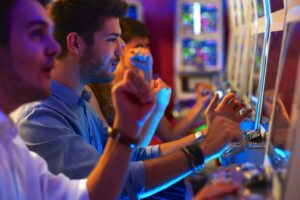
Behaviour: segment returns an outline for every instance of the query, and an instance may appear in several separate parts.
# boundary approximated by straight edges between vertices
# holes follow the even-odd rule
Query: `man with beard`
[[[118,19],[126,13],[126,4],[120,0],[59,0],[54,2],[52,6],[51,15],[56,27],[54,35],[62,47],[62,52],[57,58],[53,72],[52,93],[48,99],[24,106],[14,113],[14,118],[20,129],[22,136],[29,148],[45,158],[51,171],[56,174],[61,172],[72,178],[80,178],[88,176],[103,153],[104,146],[107,145],[107,128],[81,96],[85,84],[93,82],[108,82],[113,80],[113,73],[120,59],[122,52],[123,42],[120,38],[121,32]],[[242,135],[239,129],[239,125],[231,120],[216,114],[219,99],[215,96],[207,111],[213,119],[209,125],[206,136],[203,142],[182,148],[181,141],[177,141],[156,146],[136,149],[129,167],[129,172],[122,197],[133,199],[147,196],[162,189],[197,170],[207,161],[214,157],[216,153],[221,152],[230,141],[241,139]],[[120,130],[126,130],[127,135],[135,129],[125,124],[129,121],[135,121],[137,113],[131,106],[130,102],[124,101],[124,97],[120,96],[114,101],[121,107],[116,107],[129,115],[114,120],[114,124],[110,131],[110,135],[119,135]],[[225,101],[221,107],[235,114],[238,109],[236,104]],[[124,139],[118,137],[124,144],[136,144],[136,137]],[[128,90],[135,90],[129,83]],[[139,128],[144,123],[136,123]],[[143,92],[137,94],[144,96]]]
[[[108,140],[101,158],[87,179],[79,180],[71,180],[63,174],[54,175],[48,171],[45,161],[35,153],[29,151],[19,136],[17,128],[7,115],[22,104],[48,97],[50,93],[50,73],[54,65],[55,56],[59,53],[60,49],[52,34],[54,26],[43,6],[44,2],[36,0],[0,0],[0,7],[0,97],[0,200],[39,200],[44,199],[69,200],[80,199],[84,200],[91,199],[99,199],[99,195],[104,199],[116,199],[119,195],[124,182],[129,162],[133,149],[112,134]],[[114,95],[122,98],[122,102],[116,100],[115,105],[118,111],[115,127],[120,130],[119,138],[138,138],[140,127],[146,119],[154,104],[151,91],[148,85],[134,73],[128,73],[123,82],[114,89]],[[122,103],[126,103],[127,109],[137,110],[133,119],[126,121],[125,115]],[[134,129],[127,133],[128,126]],[[137,97],[133,100],[132,96]],[[126,130],[122,129],[126,126]]]

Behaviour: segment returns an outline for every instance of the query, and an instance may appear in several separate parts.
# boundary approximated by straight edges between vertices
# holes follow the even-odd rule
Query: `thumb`
[[[212,112],[217,108],[218,104],[219,98],[218,94],[215,94],[215,95],[211,101],[210,102],[206,110],[207,113],[211,113]]]

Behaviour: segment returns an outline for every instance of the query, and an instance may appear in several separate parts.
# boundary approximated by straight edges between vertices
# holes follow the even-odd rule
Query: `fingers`
[[[218,182],[216,183],[210,184],[205,186],[197,195],[194,199],[195,200],[208,200],[223,199],[225,196],[237,193],[239,189],[239,186],[231,182]]]
[[[217,108],[218,104],[219,98],[218,94],[215,94],[215,95],[211,101],[210,102],[206,110],[207,113],[211,113],[212,112]]]
[[[133,94],[139,99],[139,103],[144,104],[148,103],[153,101],[153,95],[151,91],[150,86],[144,81],[142,77],[141,77],[136,73],[132,70],[128,70],[125,72],[125,76],[123,80],[123,85],[124,91],[126,91],[129,93]]]
[[[243,113],[239,118],[239,121],[241,121],[247,117],[250,116],[248,115],[252,113],[252,109],[248,109],[244,112]]]
[[[228,95],[227,93],[220,104],[223,105],[223,104],[226,105],[230,105],[231,103],[231,102],[235,96],[236,95],[232,93],[228,93]]]

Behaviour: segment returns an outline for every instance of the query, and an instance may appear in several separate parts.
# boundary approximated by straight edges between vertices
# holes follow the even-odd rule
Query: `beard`
[[[110,72],[109,71],[109,62],[106,63],[100,56],[97,57],[94,53],[93,48],[91,47],[87,47],[79,61],[80,69],[80,80],[86,84],[93,83],[107,83],[111,82],[114,78],[114,74]]]

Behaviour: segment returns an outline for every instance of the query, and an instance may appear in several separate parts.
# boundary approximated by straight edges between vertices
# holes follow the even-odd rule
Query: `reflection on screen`
[[[277,76],[279,61],[279,53],[281,48],[283,33],[283,31],[280,31],[276,32],[271,32],[270,41],[270,46],[269,50],[268,59],[267,69],[265,83],[263,103],[261,123],[263,124],[269,121],[271,113],[271,103],[274,95],[276,78]]]
[[[300,44],[300,22],[288,25],[287,32],[286,48],[284,53],[286,53],[286,57],[283,63],[281,78],[279,83],[278,94],[276,99],[270,102],[273,109],[273,115],[271,133],[271,142],[275,149],[282,150],[287,153],[284,155],[289,155],[291,154],[287,151],[290,147],[292,142],[292,137],[289,133],[290,125],[290,118],[292,113],[292,109],[295,92],[296,77],[298,69],[297,68],[299,62]]]
[[[258,34],[257,37],[256,48],[254,60],[253,78],[252,87],[251,96],[256,97],[258,97],[258,91],[260,75],[260,70],[261,66],[263,49],[264,45],[264,33],[260,33],[262,34]]]
[[[182,41],[183,51],[183,65],[186,66],[194,66],[201,70],[208,67],[209,68],[214,68],[217,64],[217,42],[213,40],[201,40],[189,39],[185,39]]]
[[[217,5],[211,3],[201,4],[198,3],[198,8],[195,3],[190,3],[186,2],[182,4],[181,27],[181,31],[185,33],[193,33],[194,29],[194,23],[199,23],[200,27],[201,33],[207,33],[216,32],[217,30],[217,24],[218,12]],[[200,16],[200,22],[198,21],[199,22],[194,21],[195,19],[195,11],[196,13],[197,11]],[[199,8],[199,10],[195,9]]]

